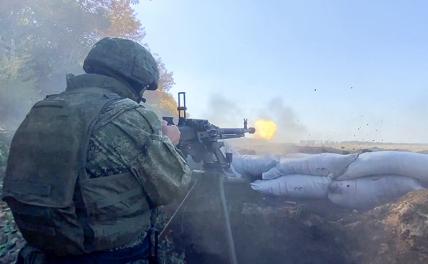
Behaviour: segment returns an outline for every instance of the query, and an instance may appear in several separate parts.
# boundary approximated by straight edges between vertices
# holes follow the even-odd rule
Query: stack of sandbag
[[[368,209],[396,199],[412,191],[423,189],[423,186],[415,179],[408,177],[393,175],[383,175],[379,176],[373,176],[358,178],[352,180],[334,181],[329,185],[328,197],[331,202],[343,207],[359,209]]]
[[[279,157],[272,155],[242,155],[234,153],[232,158],[231,169],[235,172],[236,176],[245,178],[252,179],[252,180],[261,178],[262,174],[267,171],[268,171],[277,165],[279,161]]]
[[[360,154],[356,160],[350,164],[346,171],[335,179],[332,183],[329,189],[329,199],[334,203],[341,206],[353,208],[370,208],[393,200],[411,191],[423,189],[423,184],[428,184],[428,155],[424,154],[400,151],[380,151],[376,152],[368,152]]]
[[[262,178],[266,180],[276,178],[285,175],[291,175],[295,174],[319,176],[326,176],[335,177],[344,173],[347,168],[353,161],[357,159],[358,154],[353,154],[345,155],[330,153],[323,153],[321,154],[311,154],[304,156],[297,156],[297,158],[290,157],[286,157],[280,160],[280,162],[275,167],[264,173],[263,172]]]
[[[293,175],[288,175],[279,177],[274,179],[266,180],[258,180],[251,183],[251,188],[257,191],[267,194],[278,196],[285,196],[290,198],[301,199],[322,199],[327,198],[328,193],[328,189],[331,182],[331,177],[321,176],[301,175],[295,174]]]
[[[324,153],[320,154],[292,154],[282,158],[278,164],[268,171],[262,174],[262,179],[251,183],[251,188],[257,191],[268,194],[279,196],[284,196],[297,199],[303,198],[310,199],[327,199],[328,195],[328,188],[334,176],[341,175],[346,169],[358,156],[358,154],[343,155],[331,153]]]
[[[297,154],[297,158],[289,157],[282,158],[277,165],[262,175],[263,180],[256,181],[251,184],[251,188],[263,193],[282,196],[290,198],[308,198],[319,199],[328,197],[330,201],[338,205],[350,208],[369,208],[395,199],[411,191],[418,190],[424,188],[420,182],[428,184],[428,155],[408,152],[388,151],[381,151],[358,154],[343,155],[327,153],[301,156]]]
[[[377,152],[368,152],[360,154],[356,160],[348,167],[344,174],[336,178],[339,180],[347,180],[365,177],[369,175],[396,175],[414,178],[423,182],[428,183],[428,154],[399,151],[379,151]]]

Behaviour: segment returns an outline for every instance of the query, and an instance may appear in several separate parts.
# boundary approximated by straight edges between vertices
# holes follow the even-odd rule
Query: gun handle
[[[163,120],[167,122],[167,125],[174,125],[173,117],[162,117]]]

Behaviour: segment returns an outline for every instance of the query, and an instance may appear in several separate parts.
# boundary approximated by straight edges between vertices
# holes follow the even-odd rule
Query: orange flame
[[[255,127],[256,131],[255,135],[257,139],[258,138],[267,140],[271,140],[275,135],[277,131],[277,126],[275,122],[271,120],[264,119],[260,119],[255,122]]]

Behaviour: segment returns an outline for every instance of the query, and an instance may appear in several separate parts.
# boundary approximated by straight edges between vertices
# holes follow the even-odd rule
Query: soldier
[[[155,60],[145,48],[133,41],[117,38],[104,38],[95,44],[85,60],[83,67],[86,73],[78,76],[68,76],[66,91],[51,96],[35,104],[15,134],[11,146],[4,183],[3,197],[12,210],[14,218],[28,245],[21,250],[18,263],[30,263],[45,261],[42,263],[126,263],[147,258],[149,253],[151,227],[155,225],[152,212],[159,206],[170,202],[184,192],[190,181],[190,170],[173,145],[178,143],[179,133],[177,127],[162,125],[158,117],[139,103],[145,90],[156,90],[159,74]]]

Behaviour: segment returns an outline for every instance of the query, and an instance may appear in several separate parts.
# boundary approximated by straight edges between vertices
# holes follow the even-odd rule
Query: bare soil
[[[226,194],[238,259],[239,263],[321,263],[356,263],[372,264],[389,263],[428,263],[428,191],[420,191],[411,193],[394,202],[363,212],[336,207],[327,201],[291,201],[286,199],[263,196],[253,191],[244,183],[226,184]],[[223,217],[218,209],[217,193],[210,190],[209,182],[205,190],[201,189],[189,203],[186,210],[178,217],[167,237],[169,245],[174,248],[176,256],[183,256],[187,263],[227,263],[228,256],[224,233]],[[233,147],[242,153],[259,154],[317,153],[325,152],[344,153],[385,149],[406,150],[424,153],[428,153],[428,146],[417,144],[393,144],[347,143],[309,146],[298,144],[283,144],[246,140],[232,142]],[[17,253],[24,241],[16,227],[11,214],[5,203],[0,202],[0,263],[14,263]],[[5,168],[0,165],[0,186]],[[181,263],[172,261],[166,261],[162,263]]]

